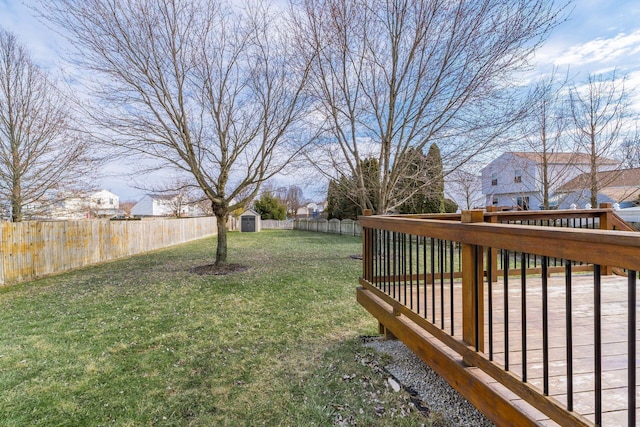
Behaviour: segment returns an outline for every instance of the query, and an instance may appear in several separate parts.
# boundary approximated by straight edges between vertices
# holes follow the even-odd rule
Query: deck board
[[[627,278],[618,276],[603,276],[601,281],[602,327],[602,408],[603,425],[627,425],[627,366],[628,362],[627,335]],[[574,274],[572,279],[573,379],[575,411],[593,422],[595,418],[594,411],[594,374],[595,368],[593,275],[589,273]],[[567,399],[566,312],[565,302],[566,298],[565,279],[563,275],[553,275],[548,280],[549,395],[566,406]],[[542,281],[539,276],[526,277],[526,324],[527,360],[526,367],[527,381],[539,389],[543,389]],[[426,318],[431,321],[434,317],[436,325],[451,334],[450,295],[450,283],[437,281],[435,285],[427,285],[426,295],[424,285],[410,282],[395,289],[396,298],[425,318],[425,295],[426,299]],[[521,379],[523,369],[521,313],[521,277],[510,277],[508,283],[508,345],[509,370]],[[501,366],[505,365],[504,283],[501,279],[491,284],[492,300],[492,309],[493,360]],[[453,284],[454,295],[453,336],[462,339],[462,306],[461,283],[456,280]],[[485,353],[489,352],[489,317],[488,284],[485,282]],[[533,411],[533,417],[543,425],[556,425],[536,410],[527,406],[526,411]],[[519,398],[514,395],[511,400],[518,405]],[[444,297],[444,312],[440,307]],[[640,367],[636,374],[640,379]],[[487,381],[494,380],[487,376]]]

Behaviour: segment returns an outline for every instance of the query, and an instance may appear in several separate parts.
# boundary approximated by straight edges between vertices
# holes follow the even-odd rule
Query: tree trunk
[[[598,166],[597,159],[598,159],[596,142],[595,137],[597,130],[594,126],[592,126],[590,135],[591,141],[591,165],[590,188],[591,195],[590,199],[591,207],[595,209],[598,205],[597,199],[599,188],[597,177],[598,170]]]
[[[213,210],[217,223],[217,247],[215,264],[218,265],[226,264],[227,260],[227,223],[229,215],[227,206],[214,203],[212,203]]]
[[[22,222],[22,202],[19,196],[19,184],[16,185],[14,185],[14,189],[13,194],[10,201],[11,207],[11,218],[12,222]],[[17,196],[16,194],[17,191]]]
[[[11,219],[12,217],[12,222],[20,222],[22,221],[22,217],[21,206],[20,204],[15,202],[16,201],[12,201],[11,206],[12,210]]]

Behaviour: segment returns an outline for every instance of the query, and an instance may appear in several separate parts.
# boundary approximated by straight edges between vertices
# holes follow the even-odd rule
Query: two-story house
[[[109,218],[119,214],[119,196],[107,190],[101,190],[87,194],[74,194],[62,197],[50,206],[48,217],[52,219],[67,220],[72,220],[96,218]]]
[[[183,195],[162,193],[164,194],[147,194],[132,207],[131,214],[138,217],[150,217],[155,216],[166,217],[170,216],[181,217],[201,216],[205,214],[200,207],[195,203],[189,200]]]
[[[310,202],[304,206],[298,208],[296,215],[297,218],[319,218],[323,214],[326,207],[326,202]]]
[[[485,197],[485,206],[492,206],[524,210],[543,208],[545,181],[551,206],[556,207],[559,201],[554,197],[556,189],[572,179],[590,170],[591,159],[589,155],[580,153],[548,153],[545,163],[542,153],[522,152],[505,152],[482,169],[482,192]],[[598,159],[598,169],[603,171],[616,169],[619,165],[616,161],[608,159]]]

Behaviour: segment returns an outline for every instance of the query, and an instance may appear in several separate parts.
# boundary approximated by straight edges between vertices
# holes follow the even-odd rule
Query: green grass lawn
[[[248,271],[226,276],[199,276],[189,272],[194,267],[213,262],[215,238],[0,289],[0,426],[167,425],[229,426],[248,425],[322,426],[335,425],[389,426],[430,424],[424,416],[412,408],[407,392],[394,393],[386,383],[387,375],[379,369],[382,358],[361,345],[358,336],[375,334],[378,322],[356,303],[355,292],[362,262],[348,258],[362,249],[358,238],[292,231],[269,231],[258,233],[232,233],[229,237],[229,261],[250,266]]]

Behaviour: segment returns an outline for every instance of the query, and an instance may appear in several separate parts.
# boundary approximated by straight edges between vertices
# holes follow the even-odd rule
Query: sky
[[[628,76],[627,88],[636,90],[632,98],[637,110],[640,111],[640,0],[577,0],[570,7],[571,11],[567,21],[556,28],[542,48],[538,51],[533,59],[534,71],[526,75],[532,80],[556,67],[563,73],[568,72],[570,77],[578,82],[586,80],[589,73],[598,73],[609,72],[616,69],[619,74],[624,74]],[[35,17],[34,11],[29,7],[34,2],[15,0],[0,0],[0,27],[16,34],[27,48],[38,65],[54,73],[63,67],[59,54],[64,44],[58,35]],[[120,196],[121,200],[141,198],[142,191],[131,186],[129,176],[118,177],[110,176],[103,178],[100,182],[101,187],[112,191]],[[124,166],[112,165],[108,169],[111,175],[117,175],[127,170]]]

